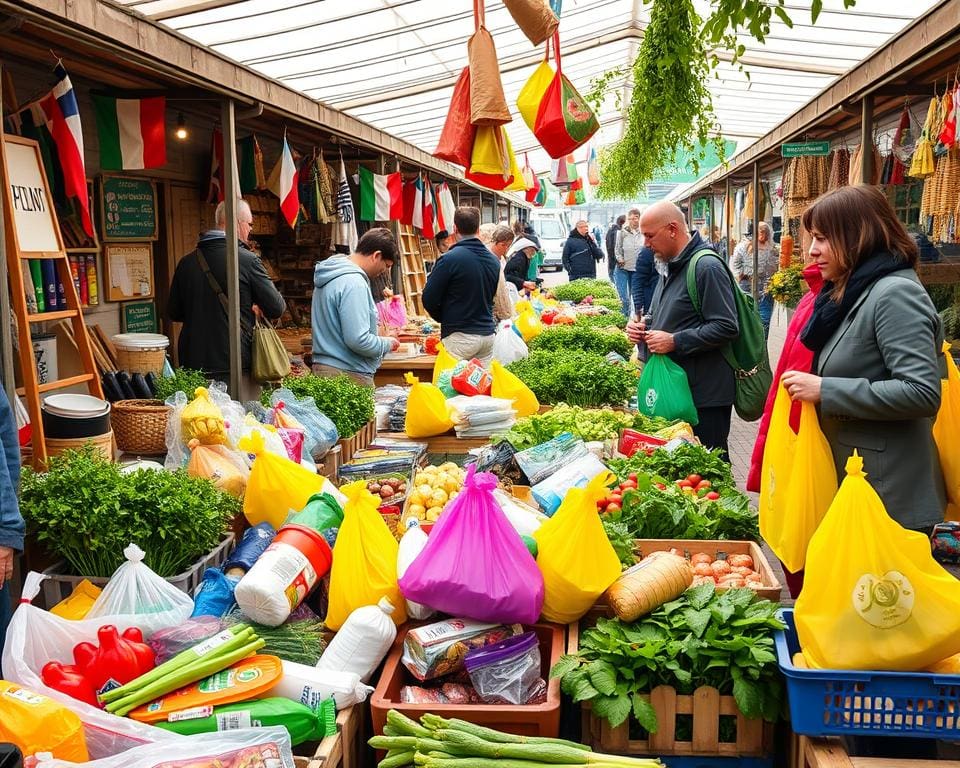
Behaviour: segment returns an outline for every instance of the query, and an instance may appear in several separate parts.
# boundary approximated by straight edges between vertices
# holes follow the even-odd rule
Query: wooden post
[[[10,321],[11,314],[10,297],[7,287],[10,283],[7,265],[4,213],[2,204],[0,206],[0,367],[2,367],[2,385],[12,406],[16,396],[14,371],[12,327]],[[2,132],[3,120],[3,103],[2,92],[3,72],[2,63],[0,63],[0,132]]]
[[[396,294],[402,291],[399,259],[392,265],[390,278],[391,288]],[[399,249],[401,241],[399,221],[390,221],[390,228]],[[378,173],[384,176],[387,172],[387,158],[383,153],[379,153],[378,158]],[[396,166],[395,171],[399,173],[401,169],[399,158],[395,158]],[[375,296],[373,300],[378,301],[383,297]]]
[[[237,220],[238,215],[237,180],[235,109],[233,99],[225,99],[222,105],[221,118],[224,153],[224,224],[226,244],[226,269],[228,309],[230,374],[229,391],[233,400],[239,400],[242,375],[241,320],[239,298],[239,250]]]
[[[730,200],[731,190],[730,177],[728,174],[725,179],[725,192],[723,206],[724,206],[722,216],[725,224],[726,255],[728,260],[732,257],[731,236],[731,218],[730,213],[731,209]]]
[[[873,93],[863,96],[862,103],[861,132],[861,173],[860,184],[871,184],[874,175],[873,160],[873,118],[874,98]]]
[[[753,258],[751,284],[751,291],[755,299],[759,300],[759,285],[758,280],[759,258],[759,229],[761,213],[761,199],[762,195],[760,187],[760,170],[759,161],[754,161],[753,166]]]

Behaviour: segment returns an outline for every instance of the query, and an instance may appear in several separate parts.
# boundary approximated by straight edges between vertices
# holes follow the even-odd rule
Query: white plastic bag
[[[138,617],[138,625],[146,636],[171,624],[170,617],[176,617],[178,621],[185,621],[192,613],[194,605],[191,598],[151,570],[143,561],[145,552],[132,542],[123,550],[127,561],[118,567],[91,607],[85,618],[90,620],[117,615],[132,615]]]
[[[378,604],[355,609],[337,632],[317,663],[317,669],[324,670],[356,673],[364,683],[368,682],[388,652],[397,634],[396,626],[390,617],[396,608],[387,597],[382,597]]]
[[[528,356],[528,348],[525,342],[513,329],[513,320],[507,320],[501,322],[496,333],[493,349],[493,358],[505,365],[524,358]]]
[[[504,513],[511,525],[519,535],[532,537],[534,533],[548,518],[537,510],[523,503],[502,489],[496,489],[493,494],[500,508]]]
[[[92,760],[82,764],[56,759],[39,760],[37,768],[73,768],[80,765],[90,768],[155,768],[159,766],[189,765],[202,766],[212,765],[233,766],[245,765],[268,766],[275,768],[295,768],[289,733],[283,726],[258,728],[247,728],[179,737],[176,742],[141,744],[119,755]],[[166,733],[159,729],[150,729]]]
[[[297,701],[313,709],[323,701],[333,696],[338,711],[366,700],[374,688],[361,682],[358,674],[354,672],[340,672],[320,669],[299,663],[282,660],[283,675],[277,685],[265,694],[265,697],[282,697]]]
[[[592,453],[587,454],[567,464],[539,483],[533,486],[531,490],[536,501],[547,515],[551,516],[556,512],[567,493],[572,487],[585,488],[588,482],[601,473],[609,471],[607,467]]]
[[[61,618],[26,602],[22,602],[15,611],[8,627],[2,660],[5,679],[57,701],[76,713],[83,723],[90,758],[107,757],[147,742],[170,742],[184,737],[129,719],[115,716],[44,685],[39,672],[50,660],[73,665],[73,648],[81,642],[99,643],[97,633],[100,627],[107,624],[115,625],[119,631],[141,626],[141,616],[117,615],[76,621]],[[30,571],[25,580],[22,601],[29,601],[37,597],[44,575]],[[154,625],[174,626],[184,621],[180,610],[152,617]]]
[[[397,564],[397,573],[398,579],[402,577],[406,571],[423,549],[428,541],[427,536],[420,526],[419,520],[415,518],[409,518],[406,523],[407,528],[400,540]],[[435,612],[432,608],[418,603],[407,601],[407,613],[412,619],[422,620],[430,618]]]

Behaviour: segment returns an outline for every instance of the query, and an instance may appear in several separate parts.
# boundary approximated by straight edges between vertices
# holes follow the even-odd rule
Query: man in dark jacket
[[[635,269],[631,277],[631,290],[634,308],[637,315],[649,314],[651,310],[654,292],[661,277],[656,268],[654,251],[649,246],[644,246],[637,257]]]
[[[611,225],[605,236],[605,246],[608,263],[608,272],[611,283],[615,280],[614,276],[617,265],[615,250],[617,235],[627,219],[625,215],[620,215]]]
[[[570,281],[587,278],[596,278],[596,264],[603,260],[603,253],[589,232],[588,221],[580,220],[570,232],[563,249],[562,256],[562,264],[568,275]]]
[[[227,275],[226,260],[225,206],[222,201],[216,208],[215,219],[217,228],[202,234],[195,251],[183,257],[176,268],[170,291],[168,313],[171,320],[183,323],[178,342],[179,364],[184,367],[201,369],[212,378],[228,382],[230,373],[228,316],[218,294],[226,295]],[[246,247],[253,221],[249,205],[244,200],[237,200],[237,230],[240,241],[239,254],[239,294],[241,329],[242,380],[237,384],[241,401],[259,399],[260,386],[250,376],[252,352],[252,331],[254,324],[254,305],[268,319],[279,319],[285,308],[285,302],[267,274],[259,258]]]
[[[706,248],[698,233],[689,235],[682,211],[672,203],[662,202],[649,207],[641,217],[640,228],[646,243],[656,254],[656,267],[661,276],[652,300],[652,319],[648,327],[641,321],[630,321],[627,326],[628,337],[648,353],[666,354],[686,372],[699,420],[693,431],[707,448],[721,448],[726,455],[735,391],[734,371],[723,357],[722,348],[738,336],[739,328],[732,284],[725,263],[712,256],[699,259],[696,268],[696,284],[701,306],[699,313],[695,310],[687,289],[686,275],[692,255]]]
[[[477,236],[480,225],[480,210],[474,207],[461,207],[456,210],[454,217],[456,243],[433,268],[428,277],[422,297],[424,307],[431,316],[441,324],[441,336],[445,349],[459,359],[477,358],[486,366],[491,361],[496,328],[493,305],[500,274],[500,265],[498,260]]]
[[[20,470],[20,452],[16,420],[4,389],[0,385],[0,440],[3,449],[0,455],[0,518],[0,663],[2,659],[5,634],[11,615],[10,592],[13,575],[14,555],[23,549],[25,526],[18,505],[18,497]]]

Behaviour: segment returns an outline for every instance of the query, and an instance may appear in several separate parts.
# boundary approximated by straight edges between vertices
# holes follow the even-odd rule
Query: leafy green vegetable
[[[241,512],[241,501],[217,488],[209,480],[190,477],[183,469],[174,472],[143,470],[123,475],[118,465],[104,460],[90,446],[49,459],[47,473],[37,473],[26,467],[22,473],[20,509],[32,534],[51,552],[66,560],[72,575],[109,577],[124,560],[123,549],[133,541],[146,553],[145,562],[162,577],[175,576],[219,543],[230,521]]]
[[[629,358],[632,352],[633,346],[621,330],[606,331],[590,327],[558,325],[548,327],[528,344],[531,351],[542,350],[569,350],[576,349],[605,355],[614,351],[625,358]]]
[[[564,402],[581,406],[623,405],[636,389],[637,381],[633,366],[610,363],[600,354],[575,350],[550,351],[539,350],[531,353],[528,357],[510,364],[507,368],[520,378],[535,394],[541,403],[549,404]]]
[[[199,387],[208,387],[209,381],[208,377],[200,370],[185,368],[174,369],[174,375],[170,377],[158,376],[156,379],[155,398],[164,401],[179,391],[183,391],[189,400],[193,399],[195,390]]]
[[[619,311],[623,308],[619,298],[613,298],[601,297],[594,299],[593,304],[596,306],[604,307],[612,311]]]
[[[627,319],[619,310],[597,315],[587,315],[581,314],[577,316],[574,322],[574,327],[594,327],[605,328],[610,327],[625,328],[627,323]]]
[[[621,520],[614,520],[602,515],[601,519],[604,530],[611,545],[619,558],[622,567],[626,568],[635,565],[637,560],[634,549],[635,538],[631,533],[629,527]]]
[[[644,472],[655,475],[665,482],[670,483],[683,479],[692,474],[699,474],[703,479],[711,481],[716,490],[735,485],[730,464],[723,459],[720,450],[710,450],[701,446],[688,443],[684,443],[671,450],[659,449],[648,455],[642,451],[627,459],[614,460],[609,463],[610,468],[623,480],[632,472]]]
[[[314,666],[320,658],[327,645],[323,635],[324,623],[315,619],[307,619],[296,621],[289,621],[277,627],[266,626],[248,620],[240,611],[236,609],[224,618],[227,625],[243,625],[251,627],[256,635],[265,642],[263,653],[274,655],[284,660]]]
[[[374,417],[374,402],[372,390],[356,383],[345,375],[329,378],[310,374],[297,377],[291,376],[284,379],[282,385],[299,398],[310,396],[314,398],[317,408],[335,423],[340,439],[352,437],[368,422]],[[265,390],[260,401],[265,405],[269,405],[271,392]]]
[[[681,597],[666,604],[637,622],[628,623],[615,619],[599,619],[595,627],[582,632],[578,653],[562,656],[551,670],[551,678],[561,677],[561,689],[576,701],[590,700],[592,712],[616,727],[632,716],[648,734],[657,731],[656,713],[643,696],[659,685],[673,686],[679,694],[691,695],[698,686],[713,686],[723,695],[733,695],[743,715],[775,722],[781,715],[785,701],[774,648],[774,632],[785,627],[776,616],[778,604],[757,598],[752,589],[731,589],[720,595],[709,582],[687,590]]]
[[[593,279],[581,279],[556,286],[549,290],[558,301],[567,301],[580,304],[587,296],[593,296],[594,300],[598,298],[619,299],[615,286],[607,280]],[[620,309],[619,300],[616,308]]]

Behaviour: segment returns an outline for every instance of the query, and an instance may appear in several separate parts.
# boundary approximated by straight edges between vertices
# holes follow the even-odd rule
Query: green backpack
[[[696,284],[696,264],[702,256],[713,256],[720,260],[729,276],[734,294],[740,332],[738,337],[722,349],[723,356],[736,374],[735,408],[738,415],[746,421],[755,421],[762,415],[773,377],[769,362],[766,339],[755,298],[742,290],[736,282],[725,261],[713,250],[706,248],[693,253],[686,274],[687,290],[695,311],[700,315],[701,305]]]

